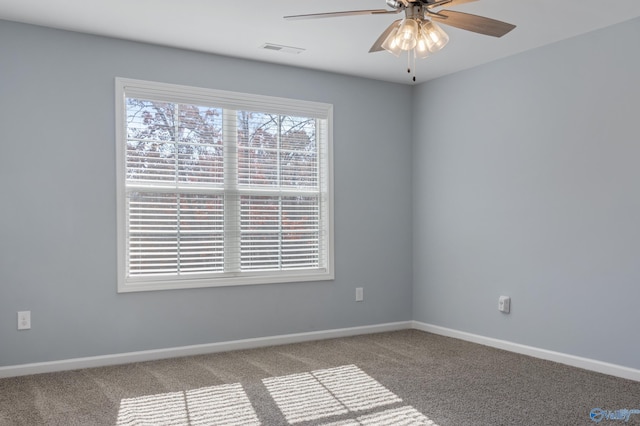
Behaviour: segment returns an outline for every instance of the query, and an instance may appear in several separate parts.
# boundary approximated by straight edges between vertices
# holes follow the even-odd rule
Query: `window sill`
[[[167,290],[173,290],[214,287],[223,287],[249,285],[304,282],[313,281],[330,281],[335,279],[333,271],[317,271],[292,271],[284,273],[280,272],[270,274],[266,273],[251,275],[244,274],[240,276],[235,276],[231,275],[212,278],[213,277],[186,279],[177,280],[173,278],[163,280],[155,278],[153,279],[131,279],[118,282],[118,293],[122,293]]]

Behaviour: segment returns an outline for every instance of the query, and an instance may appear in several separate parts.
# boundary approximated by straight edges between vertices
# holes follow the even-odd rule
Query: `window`
[[[333,279],[331,126],[332,106],[327,104],[116,78],[116,123],[118,250],[118,292]]]

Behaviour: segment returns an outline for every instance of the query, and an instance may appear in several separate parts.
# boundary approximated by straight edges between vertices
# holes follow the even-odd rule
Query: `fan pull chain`
[[[413,70],[413,72],[412,79],[414,83],[416,80],[416,59],[417,55],[416,55],[414,50],[408,50],[407,53],[407,73],[411,74]],[[413,67],[412,64],[412,51],[413,53]]]
[[[417,68],[416,61],[416,55],[414,50],[413,61],[413,75],[412,79],[414,83],[416,80],[416,66]]]

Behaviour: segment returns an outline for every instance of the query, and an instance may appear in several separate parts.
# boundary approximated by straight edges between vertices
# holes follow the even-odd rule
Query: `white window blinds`
[[[117,79],[117,118],[119,265],[119,291],[133,291],[210,286],[333,279],[330,105],[122,79]]]

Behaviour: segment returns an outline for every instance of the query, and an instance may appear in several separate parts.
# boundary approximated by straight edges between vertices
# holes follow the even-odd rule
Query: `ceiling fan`
[[[449,39],[447,34],[435,22],[494,37],[502,37],[517,26],[508,23],[481,16],[449,10],[434,10],[446,5],[451,7],[478,0],[386,0],[386,4],[391,10],[381,9],[357,10],[284,16],[285,20],[325,18],[360,15],[398,14],[405,11],[405,18],[396,20],[387,27],[370,48],[369,53],[385,50],[397,56],[405,50],[414,55],[408,55],[409,59],[423,58],[442,49]],[[409,73],[412,67],[408,66]],[[415,82],[415,73],[413,78]]]

